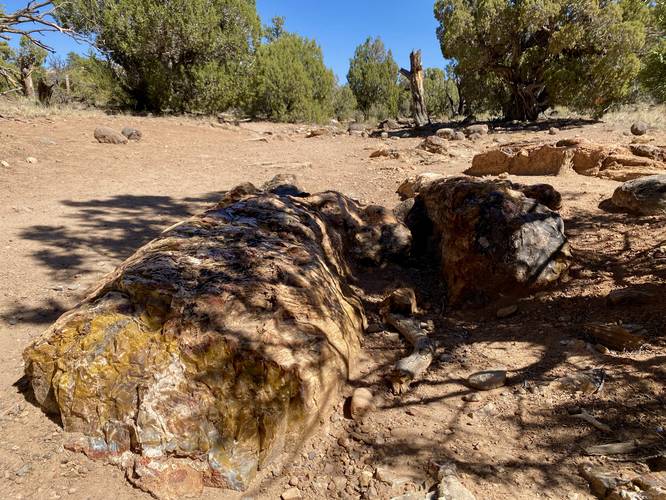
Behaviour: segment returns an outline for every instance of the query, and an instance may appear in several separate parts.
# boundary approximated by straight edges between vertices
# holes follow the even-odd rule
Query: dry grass
[[[34,118],[58,116],[101,116],[105,114],[103,110],[92,108],[83,107],[78,104],[61,104],[48,106],[44,106],[35,101],[21,97],[2,97],[0,100],[0,116],[7,118]]]
[[[608,123],[629,125],[633,122],[638,121],[643,121],[652,127],[659,128],[666,128],[666,104],[646,105],[648,104],[636,104],[634,105],[626,105],[617,110],[608,113],[603,117],[603,121]]]

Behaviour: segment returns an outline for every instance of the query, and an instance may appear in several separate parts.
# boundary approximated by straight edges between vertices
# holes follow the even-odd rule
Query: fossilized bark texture
[[[171,228],[139,250],[110,275],[82,303],[64,315],[24,352],[26,372],[40,406],[61,417],[65,430],[84,434],[82,450],[94,456],[120,456],[126,466],[129,458],[136,474],[152,459],[151,470],[161,470],[160,461],[191,459],[190,472],[201,473],[206,484],[244,490],[257,469],[281,449],[284,440],[302,436],[336,398],[338,384],[350,374],[365,321],[362,305],[347,283],[355,259],[375,264],[409,251],[410,232],[383,207],[363,207],[334,191],[303,197],[266,193],[246,184],[232,191],[222,203]]]
[[[631,149],[621,146],[607,146],[594,144],[582,139],[566,139],[553,144],[531,143],[516,143],[504,145],[477,155],[473,158],[472,165],[465,173],[476,176],[506,173],[517,175],[560,175],[572,171],[583,175],[594,176],[619,181],[626,181],[640,177],[666,172],[666,165],[658,154],[653,149],[632,145]]]
[[[435,238],[429,240],[437,245],[441,259],[441,269],[446,280],[450,303],[468,300],[481,303],[501,295],[518,295],[556,281],[568,267],[569,250],[562,220],[558,214],[518,190],[523,186],[500,182],[484,181],[463,177],[435,180],[421,187],[412,213],[429,218]],[[426,240],[415,233],[415,241]],[[549,200],[554,195],[546,190]],[[418,228],[428,224],[416,224]]]

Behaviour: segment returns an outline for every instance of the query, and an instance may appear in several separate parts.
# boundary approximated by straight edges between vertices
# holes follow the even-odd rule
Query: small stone
[[[301,499],[301,493],[299,489],[295,487],[292,487],[282,493],[281,498],[283,500],[294,500]]]
[[[100,143],[111,144],[125,144],[129,141],[125,136],[108,127],[97,127],[94,132],[94,136],[96,140]]]
[[[130,127],[124,127],[121,132],[123,136],[124,136],[129,140],[135,141],[139,141],[142,137],[142,132],[138,129]]]
[[[454,130],[450,128],[444,128],[436,130],[436,134],[437,136],[443,138],[443,139],[452,140],[455,138],[455,130]]]
[[[366,488],[370,485],[373,476],[371,472],[367,470],[363,470],[360,475],[359,479],[359,483],[361,487]]]
[[[7,168],[11,165],[6,161],[2,160],[1,162],[0,160],[0,166],[5,167],[3,168]]]
[[[388,132],[382,132],[381,134],[381,138],[386,139],[390,136],[389,135]]]
[[[76,493],[77,491],[77,489],[72,487],[68,489],[68,494],[70,494],[71,495]]]
[[[594,344],[594,349],[598,352],[602,354],[606,355],[610,354],[610,350],[605,346],[601,344],[596,344],[595,346]]]
[[[294,477],[296,476],[292,477],[291,477],[289,481],[289,485],[294,487],[298,485],[299,481],[298,477]]]
[[[496,315],[498,319],[501,319],[506,318],[513,315],[514,314],[518,311],[518,306],[515,304],[504,307],[497,310]]]
[[[354,390],[350,403],[350,411],[351,415],[354,420],[362,420],[367,413],[373,409],[373,394],[368,388],[358,388]]]
[[[557,135],[558,132],[559,134],[559,129],[555,127],[551,127],[550,129],[549,127],[549,134],[552,135]]]
[[[32,157],[27,157],[26,160],[26,162],[30,164],[34,164],[38,163],[38,160],[36,158]]]
[[[31,471],[32,467],[30,464],[26,463],[15,472],[16,477],[17,476],[22,477],[26,475]]]
[[[504,370],[488,370],[475,373],[470,376],[467,381],[468,385],[473,388],[479,390],[491,390],[503,386],[506,382],[507,372]]]
[[[477,402],[481,401],[481,396],[477,393],[472,393],[463,396],[462,399],[467,402]]]
[[[632,134],[638,136],[644,135],[647,131],[648,130],[648,126],[645,122],[639,121],[638,122],[634,122],[631,126],[631,130],[630,128]]]

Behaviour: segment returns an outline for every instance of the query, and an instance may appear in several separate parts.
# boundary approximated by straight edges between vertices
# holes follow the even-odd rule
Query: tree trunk
[[[29,98],[34,99],[35,93],[33,81],[32,76],[32,71],[24,68],[21,72],[21,83],[24,96]]]
[[[425,102],[424,79],[424,74],[421,59],[421,50],[410,52],[410,71],[401,68],[400,72],[409,79],[412,97],[412,113],[417,127],[422,127],[430,123],[430,120],[427,111]]]
[[[531,121],[537,120],[539,114],[548,107],[545,89],[540,86],[529,86],[517,85],[513,87],[511,99],[505,109],[505,116],[508,120]]]

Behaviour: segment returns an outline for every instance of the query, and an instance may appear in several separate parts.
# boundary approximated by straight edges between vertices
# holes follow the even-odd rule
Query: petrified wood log
[[[568,267],[570,253],[562,219],[558,214],[520,191],[524,186],[501,182],[485,181],[467,177],[436,179],[422,186],[407,220],[414,232],[414,240],[435,247],[441,257],[441,269],[446,282],[450,301],[454,303],[469,300],[482,304],[501,295],[520,295],[558,280]],[[548,185],[548,189],[537,189],[531,194],[553,203],[558,199]],[[418,227],[432,231],[432,235],[420,235]],[[417,218],[427,218],[429,223],[414,222],[412,215]]]
[[[194,483],[244,490],[257,470],[283,448],[284,442],[293,443],[315,427],[331,402],[336,402],[337,386],[351,374],[365,320],[362,304],[347,283],[355,262],[375,263],[404,254],[410,247],[410,233],[385,208],[361,205],[338,193],[328,192],[310,196],[289,196],[276,185],[272,194],[246,183],[229,193],[222,203],[169,229],[135,253],[97,287],[81,304],[65,314],[24,352],[26,372],[38,403],[47,411],[60,416],[65,430],[80,435],[77,447],[91,456],[110,458],[130,469],[130,478],[152,492],[161,485],[160,471],[176,471]]]

